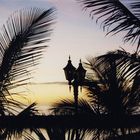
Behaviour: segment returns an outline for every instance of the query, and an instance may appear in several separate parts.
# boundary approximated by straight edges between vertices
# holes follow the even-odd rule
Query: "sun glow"
[[[42,107],[43,110],[49,106],[50,106],[59,101],[63,99],[73,99],[73,87],[71,87],[71,91],[69,90],[69,86],[65,83],[51,83],[37,84],[31,83],[33,84],[29,84],[23,87],[20,87],[16,89],[11,91],[11,93],[20,93],[18,94],[13,95],[13,98],[25,104],[30,104],[34,102],[38,103],[37,104],[37,106]],[[85,99],[87,97],[85,93],[85,89],[83,88],[81,93],[80,87],[79,89],[79,98],[83,98]]]

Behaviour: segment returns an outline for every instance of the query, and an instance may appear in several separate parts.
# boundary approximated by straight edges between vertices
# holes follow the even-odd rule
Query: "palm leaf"
[[[135,15],[140,19],[140,4],[139,0],[133,0],[130,4],[131,7]]]
[[[135,11],[134,13],[129,9],[119,0],[76,0],[83,4],[85,9],[89,9],[90,10],[90,14],[93,18],[93,15],[97,15],[98,16],[97,21],[100,19],[104,20],[103,21],[103,28],[105,28],[108,30],[107,34],[115,34],[120,32],[125,31],[124,40],[124,41],[128,42],[129,40],[131,43],[135,43],[137,41],[139,47],[140,43],[140,20],[138,14],[135,13],[137,13],[139,9],[138,7],[139,2],[133,2],[132,6]],[[138,48],[137,49],[138,51]]]
[[[140,98],[139,93],[140,87],[139,83],[140,63],[140,57],[136,55],[121,51],[114,51],[116,52],[111,52],[101,56],[91,59],[88,60],[90,64],[86,64],[89,69],[90,69],[90,73],[89,77],[87,77],[87,88],[91,103],[96,109],[98,106],[99,104],[99,109],[100,113],[110,113],[115,111],[118,114],[122,112],[122,114],[132,114],[137,112],[139,107]],[[91,73],[92,69],[93,73]]]
[[[26,82],[30,77],[26,77],[28,76],[28,71],[31,72],[32,68],[32,66],[34,66],[38,64],[41,57],[45,48],[47,47],[46,42],[48,42],[51,31],[52,31],[51,26],[53,24],[54,14],[54,9],[52,8],[53,9],[44,10],[36,8],[31,8],[33,9],[24,9],[16,12],[12,15],[9,18],[6,23],[2,28],[2,32],[0,34],[0,70],[0,114],[3,115],[13,115],[18,114],[18,117],[23,116],[27,116],[34,115],[37,111],[35,107],[37,103],[34,103],[25,108],[25,105],[13,99],[9,90],[14,88],[18,86],[24,85]],[[5,128],[7,129],[3,129],[1,135],[1,139],[18,139],[22,137],[29,140],[30,139],[34,140],[34,139],[27,131],[22,128]],[[24,110],[19,113],[19,108]]]
[[[40,129],[34,128],[33,129],[34,133],[38,136],[39,140],[46,140],[45,136],[43,134]]]
[[[27,140],[35,140],[35,138],[29,133],[27,129],[21,128],[14,128],[16,129],[10,128],[5,128],[7,129],[3,130],[3,132],[1,136],[0,137],[1,139],[6,140],[19,139],[23,139],[23,138]]]
[[[46,128],[46,131],[50,140],[61,139],[62,140],[66,140],[65,136],[66,134],[66,130],[61,128]],[[41,140],[42,140],[42,139],[41,138]]]
[[[20,112],[17,116],[20,117],[33,116],[39,111],[36,109],[36,103],[32,103],[32,104],[28,106]]]
[[[64,99],[58,102],[53,104],[53,105],[54,106],[49,109],[51,110],[53,114],[58,115],[69,115],[67,114],[71,115],[75,114],[75,104],[73,100],[67,99],[66,100]],[[78,102],[78,114],[94,114],[95,112],[94,108],[92,108],[92,107],[87,101],[83,99],[79,99]]]
[[[0,110],[1,115],[7,114],[13,114],[13,111],[17,113],[16,108],[18,107],[22,108],[23,104],[22,104],[17,101],[13,100],[10,93],[9,94],[9,90],[25,84],[29,78],[30,80],[29,73],[33,70],[33,66],[36,66],[39,62],[39,61],[42,56],[44,50],[47,46],[47,42],[49,41],[49,37],[52,30],[51,26],[54,22],[53,23],[54,17],[54,13],[55,9],[51,8],[52,9],[45,10],[37,8],[32,8],[30,9],[24,9],[17,11],[10,16],[6,23],[6,24],[3,25],[2,30],[0,33],[0,103],[1,101]]]
[[[27,70],[31,71],[31,67],[39,63],[38,62],[38,61],[41,57],[44,50],[47,46],[45,43],[49,40],[49,36],[52,30],[51,28],[50,28],[53,22],[54,16],[54,9],[42,10],[43,9],[34,8],[30,9],[25,9],[14,13],[7,21],[5,25],[3,25],[2,31],[0,35],[0,48],[1,46],[0,53],[1,60],[0,71],[0,80],[1,86],[8,84],[9,86],[8,82],[11,85],[15,83],[11,81],[16,81],[22,78],[23,78],[23,82],[28,73]]]

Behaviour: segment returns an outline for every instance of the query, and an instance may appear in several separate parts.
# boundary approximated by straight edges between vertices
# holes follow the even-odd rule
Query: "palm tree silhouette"
[[[140,98],[139,94],[140,90],[140,60],[139,53],[140,39],[139,35],[140,27],[140,16],[139,14],[140,2],[134,1],[127,3],[130,9],[125,5],[127,4],[122,2],[118,0],[76,0],[82,3],[84,8],[85,9],[90,11],[90,15],[93,19],[93,16],[97,17],[97,23],[100,19],[102,21],[103,29],[107,31],[107,35],[110,34],[114,35],[120,32],[124,32],[124,42],[136,43],[137,45],[136,52],[132,54],[120,50],[108,53],[95,58],[90,58],[86,64],[86,65],[90,72],[87,77],[85,84],[87,90],[88,98],[89,96],[89,101],[84,100],[80,100],[78,106],[78,113],[81,115],[85,114],[92,115],[107,115],[111,118],[116,118],[121,119],[126,116],[129,115],[139,114],[139,106]],[[102,129],[100,130],[98,129],[97,131],[93,130],[94,135],[93,139],[107,139],[105,138],[112,139],[127,138],[126,135],[133,133],[134,135],[137,134],[139,135],[139,129],[120,129],[122,128],[110,129],[106,130]],[[55,106],[51,109],[53,110],[53,114],[60,115],[74,115],[74,103],[69,100],[63,100],[53,105]]]
[[[140,8],[140,2],[137,0],[124,1],[116,0],[76,0],[81,3],[83,3],[82,4],[84,8],[85,9],[89,10],[90,14],[90,15],[93,19],[94,16],[97,17],[97,23],[100,19],[102,22],[103,27],[104,31],[106,28],[107,32],[107,36],[109,34],[115,35],[113,34],[122,33],[124,30],[124,41],[126,42],[137,43],[137,47],[136,52],[140,51],[139,50],[140,40],[140,16],[139,12]]]
[[[122,51],[118,50],[120,51],[110,52],[106,54],[95,58],[91,58],[89,59],[89,63],[86,64],[89,69],[91,70],[87,80],[89,84],[87,84],[89,93],[88,94],[90,98],[90,102],[94,105],[98,106],[98,110],[100,114],[110,114],[110,115],[118,118],[123,116],[126,115],[132,115],[137,114],[139,113],[139,109],[140,95],[139,96],[140,88],[139,80],[140,66],[140,59],[139,55],[131,54],[127,52]]]
[[[26,84],[31,77],[29,77],[28,73],[33,71],[33,67],[37,65],[46,47],[47,47],[46,42],[48,42],[50,34],[52,31],[51,25],[54,23],[54,15],[55,9],[51,8],[47,10],[45,10],[38,8],[33,8],[29,9],[24,9],[17,11],[10,16],[7,21],[2,27],[2,30],[0,34],[0,116],[12,115],[20,117],[33,115],[38,112],[35,107],[36,103],[32,103],[32,104],[28,106],[17,101],[12,98],[12,94],[19,94],[17,93],[11,93],[10,90]],[[16,128],[8,128],[4,129],[1,129],[0,134],[0,139],[11,139],[12,134],[16,138],[18,138],[22,135],[26,139],[34,139],[31,135],[27,133],[25,129],[21,128],[22,129]]]
[[[140,89],[139,79],[140,80],[139,74],[140,72],[140,59],[139,55],[129,53],[121,50],[116,51],[107,53],[98,57],[88,59],[88,63],[84,63],[88,71],[87,78],[85,82],[86,93],[88,96],[88,100],[83,99],[79,101],[78,108],[78,112],[79,116],[98,116],[107,115],[108,119],[112,119],[112,124],[114,118],[120,120],[130,115],[139,114],[139,109],[140,95],[139,96]],[[120,135],[124,135],[130,133],[139,132],[139,130],[134,128],[135,129],[118,129],[120,128],[112,129],[106,129],[100,128],[102,129],[92,129],[92,133],[94,133],[93,138],[103,139],[106,138],[112,138],[117,137]],[[74,102],[70,100],[66,99],[61,101],[54,104],[54,107],[52,107],[52,113],[55,115],[74,115]]]

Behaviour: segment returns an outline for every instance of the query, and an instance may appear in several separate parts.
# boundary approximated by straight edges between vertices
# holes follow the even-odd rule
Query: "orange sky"
[[[48,83],[44,84],[29,84],[25,86],[20,87],[13,90],[11,90],[11,93],[17,92],[15,93],[21,93],[19,94],[14,94],[12,97],[16,100],[28,105],[33,104],[31,103],[35,102],[37,103],[37,107],[40,111],[44,113],[48,113],[48,108],[55,103],[61,101],[63,99],[74,99],[73,94],[73,89],[72,87],[70,92],[69,90],[69,86],[65,83]],[[79,86],[79,98],[88,99],[87,96],[84,91],[86,90],[84,89],[83,88],[81,93],[80,88]]]

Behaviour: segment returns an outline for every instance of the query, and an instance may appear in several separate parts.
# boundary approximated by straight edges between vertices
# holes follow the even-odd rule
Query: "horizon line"
[[[60,81],[55,81],[53,82],[31,82],[26,84],[68,84],[68,82]]]

